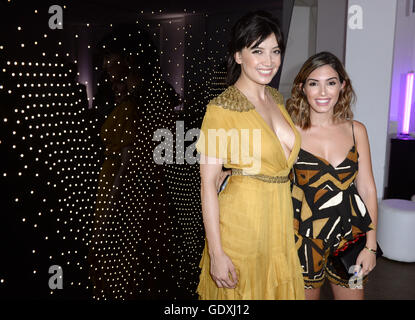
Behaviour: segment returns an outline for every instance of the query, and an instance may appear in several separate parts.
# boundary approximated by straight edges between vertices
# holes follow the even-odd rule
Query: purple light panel
[[[404,112],[403,122],[402,133],[407,134],[409,134],[409,129],[411,110],[412,99],[414,83],[414,73],[412,72],[407,74],[406,83],[405,99]]]

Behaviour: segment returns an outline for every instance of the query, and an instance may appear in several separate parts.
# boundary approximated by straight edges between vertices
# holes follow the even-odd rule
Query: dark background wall
[[[0,43],[0,110],[1,114],[0,139],[2,170],[0,178],[2,203],[0,230],[0,296],[10,298],[53,299],[89,299],[93,296],[88,275],[87,255],[96,196],[97,182],[103,159],[103,149],[98,135],[106,114],[95,100],[102,70],[95,60],[98,42],[120,24],[147,31],[155,45],[162,77],[181,99],[166,115],[170,122],[183,121],[185,130],[200,127],[206,103],[223,89],[223,65],[230,28],[237,19],[248,11],[263,9],[271,11],[280,20],[284,34],[288,34],[293,1],[187,1],[87,1],[57,2],[48,1],[33,2],[17,1],[2,1],[0,5],[1,38]],[[198,281],[198,265],[204,242],[204,237],[200,206],[198,165],[175,163],[161,168],[166,180],[168,217],[172,222],[173,238],[164,240],[172,245],[173,263],[165,268],[172,273],[171,289],[163,298],[196,298],[195,291]],[[50,30],[48,7],[56,4],[63,6],[63,29]],[[48,269],[54,264],[63,268],[63,289],[50,290]],[[278,87],[280,71],[271,84]],[[150,254],[148,260],[154,261],[159,258]],[[157,116],[152,128],[157,128]],[[153,95],[160,95],[156,88]]]

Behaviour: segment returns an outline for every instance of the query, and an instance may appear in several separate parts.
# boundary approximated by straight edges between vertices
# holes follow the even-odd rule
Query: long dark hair
[[[320,52],[308,58],[301,68],[294,81],[291,93],[291,97],[287,100],[286,108],[294,123],[304,129],[311,127],[310,114],[310,107],[306,96],[302,90],[310,74],[316,69],[325,65],[329,65],[338,73],[340,82],[341,83],[345,82],[345,86],[340,92],[338,100],[334,108],[334,118],[344,120],[349,119],[353,119],[353,113],[350,106],[355,103],[356,97],[350,79],[340,60],[333,54],[329,52]]]
[[[268,37],[272,34],[275,34],[279,47],[282,53],[284,52],[284,44],[282,32],[281,32],[278,20],[269,13],[265,11],[254,11],[256,12],[251,12],[240,18],[232,28],[231,39],[228,45],[227,68],[227,85],[233,85],[239,77],[241,72],[241,66],[235,61],[234,56],[235,53],[240,51],[244,48],[256,47]]]

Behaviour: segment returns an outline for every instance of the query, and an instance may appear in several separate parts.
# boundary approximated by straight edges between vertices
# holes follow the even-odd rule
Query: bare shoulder
[[[366,128],[364,124],[356,120],[352,120],[352,121],[354,128],[355,135],[363,136],[367,136],[367,132]]]
[[[353,120],[354,132],[355,137],[357,145],[368,144],[369,142],[369,140],[367,130],[364,124],[356,120]]]

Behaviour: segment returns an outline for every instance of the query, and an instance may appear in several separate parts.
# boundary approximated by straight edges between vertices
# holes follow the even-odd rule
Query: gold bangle
[[[367,247],[366,245],[365,248],[372,253],[376,255],[377,251]]]

